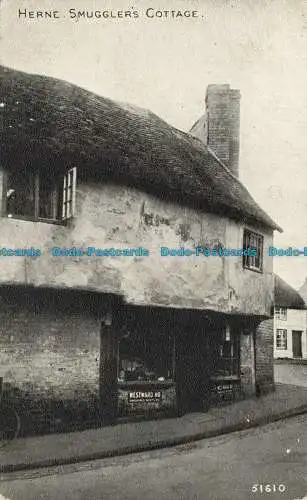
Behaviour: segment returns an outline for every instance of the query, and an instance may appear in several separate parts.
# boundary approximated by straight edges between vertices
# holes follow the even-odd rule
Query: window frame
[[[212,339],[213,341],[211,348],[213,348],[215,353],[214,357],[216,370],[211,376],[212,379],[225,379],[235,377],[240,378],[240,360],[241,356],[240,349],[240,333],[232,326],[227,324],[220,327],[221,336],[218,340],[216,333]],[[226,347],[230,347],[230,356],[226,356],[225,353]]]
[[[274,315],[275,319],[283,321],[286,321],[287,319],[287,308],[285,307],[275,306],[274,311]],[[282,312],[283,310],[284,314]]]
[[[73,217],[75,213],[76,188],[77,168],[72,166],[64,175],[63,182],[62,205],[62,220],[64,221],[69,219]]]
[[[259,252],[259,266],[257,266],[250,262],[252,258],[254,263],[257,256],[247,256],[243,254],[242,260],[242,264],[244,269],[260,273],[263,273],[263,249],[264,239],[263,235],[247,228],[244,228],[243,231],[243,246],[242,244],[243,251],[249,248],[256,248],[257,252]],[[250,243],[252,238],[256,239],[256,246]]]
[[[284,351],[288,349],[288,340],[287,333],[288,333],[287,329],[278,329],[280,328],[276,329],[276,333],[275,346],[276,350],[280,350]],[[280,341],[280,343],[277,342]]]
[[[4,192],[2,207],[2,213],[5,217],[14,219],[53,224],[64,225],[67,221],[75,216],[76,199],[77,167],[72,167],[65,173],[55,179],[54,187],[51,191],[51,196],[58,199],[54,206],[58,203],[58,217],[40,217],[40,179],[43,174],[41,171],[36,171],[33,176],[34,198],[34,206],[33,215],[11,214],[8,211],[7,192],[8,194],[8,171],[5,173],[3,185],[3,194]],[[64,208],[64,184],[69,178],[71,179],[71,183],[69,186],[71,195],[67,203],[69,204],[69,213]]]

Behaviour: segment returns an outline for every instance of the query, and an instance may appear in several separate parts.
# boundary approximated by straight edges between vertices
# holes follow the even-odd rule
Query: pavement
[[[307,365],[307,358],[276,358],[278,359],[274,359],[274,365],[280,365],[278,364],[285,365]]]
[[[274,374],[275,380],[282,384],[286,383],[287,384],[303,386],[307,388],[307,364],[300,364],[286,363],[278,364],[274,363]]]
[[[307,422],[307,413],[255,428],[172,447],[70,465],[0,474],[0,499],[21,500],[50,499],[63,500],[229,500],[275,500],[288,500],[301,499],[307,494],[307,442],[305,438]]]
[[[0,450],[0,472],[8,472],[60,465],[71,464],[172,446],[242,430],[276,421],[284,418],[307,413],[307,387],[280,384],[276,384],[276,391],[259,398],[253,398],[217,408],[212,408],[208,412],[188,414],[177,418],[127,423],[79,432],[22,438],[17,439],[4,448]]]

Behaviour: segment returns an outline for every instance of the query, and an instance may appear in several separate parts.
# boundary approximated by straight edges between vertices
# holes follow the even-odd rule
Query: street
[[[286,384],[290,384],[307,387],[307,365],[301,365],[282,363],[284,364],[278,364],[274,363],[274,376],[276,382]]]
[[[307,493],[307,455],[306,432],[307,416],[304,415],[261,427],[171,448],[67,466],[33,471],[5,474],[1,476],[0,493],[9,500],[63,499],[68,500],[157,500],[245,500],[251,498],[272,498],[290,500],[303,498]]]

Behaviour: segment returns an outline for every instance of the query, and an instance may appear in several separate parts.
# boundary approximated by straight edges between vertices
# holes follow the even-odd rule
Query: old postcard
[[[0,135],[0,499],[191,500],[240,500],[266,498],[293,500],[307,498],[306,468],[307,354],[307,3],[302,0],[134,0],[1,0],[0,5]]]

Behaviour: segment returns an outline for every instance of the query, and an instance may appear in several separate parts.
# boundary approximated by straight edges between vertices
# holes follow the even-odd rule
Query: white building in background
[[[274,320],[274,358],[307,358],[307,307],[301,295],[293,288],[279,277],[275,274],[275,297]]]

